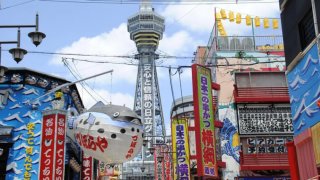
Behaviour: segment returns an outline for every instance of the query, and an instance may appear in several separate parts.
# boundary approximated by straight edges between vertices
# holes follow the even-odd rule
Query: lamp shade
[[[231,11],[229,13],[229,20],[230,22],[234,22],[234,13],[235,12]]]
[[[239,24],[241,23],[241,15],[242,14],[238,13],[236,15],[236,23]]]
[[[252,24],[251,17],[252,16],[248,15],[246,17],[246,25],[250,26]]]
[[[45,34],[41,32],[36,31],[34,32],[30,32],[28,35],[31,39],[34,45],[37,46],[39,45],[46,36]]]
[[[27,54],[27,51],[24,49],[17,47],[18,48],[13,48],[8,51],[12,54],[14,60],[18,63],[23,59],[25,54]]]
[[[273,27],[273,29],[278,29],[279,28],[278,21],[277,19],[273,19],[272,21]]]
[[[264,24],[264,28],[269,28],[269,19],[268,18],[264,18],[263,22]]]
[[[221,9],[220,12],[222,19],[226,19],[227,18],[226,11],[223,9]]]
[[[256,27],[260,27],[260,19],[257,15],[254,20],[255,21],[255,25]]]

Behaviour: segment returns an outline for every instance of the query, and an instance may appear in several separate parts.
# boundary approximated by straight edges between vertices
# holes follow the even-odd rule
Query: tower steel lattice
[[[142,0],[140,7],[140,11],[132,16],[128,20],[128,32],[130,33],[130,37],[136,44],[138,52],[135,57],[139,62],[136,86],[134,109],[141,118],[143,122],[145,131],[145,136],[149,141],[146,146],[142,148],[141,154],[133,161],[126,164],[128,173],[130,171],[135,172],[129,167],[135,168],[144,166],[146,168],[144,173],[153,176],[154,172],[153,166],[154,162],[153,156],[148,149],[159,140],[164,142],[165,132],[165,128],[162,108],[159,87],[157,72],[155,64],[159,56],[156,52],[159,42],[162,38],[163,33],[165,29],[164,18],[154,12],[154,10],[148,0]]]

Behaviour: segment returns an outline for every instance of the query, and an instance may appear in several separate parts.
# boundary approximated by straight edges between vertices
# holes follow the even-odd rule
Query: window
[[[302,19],[299,24],[300,41],[301,45],[301,50],[304,50],[311,42],[315,37],[315,31],[313,19],[312,9],[309,9],[306,14]]]

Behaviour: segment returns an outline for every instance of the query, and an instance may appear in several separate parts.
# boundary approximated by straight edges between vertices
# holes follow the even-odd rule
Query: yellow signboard
[[[314,149],[316,164],[319,165],[320,165],[320,137],[319,139],[320,135],[320,122],[318,123],[311,128],[312,132],[312,136]]]
[[[174,119],[173,118],[171,128],[172,126],[172,138],[173,158],[174,176],[174,180],[178,179],[182,179],[189,180],[190,178],[190,161],[189,156],[190,158],[189,147],[189,137],[187,120],[178,119]]]

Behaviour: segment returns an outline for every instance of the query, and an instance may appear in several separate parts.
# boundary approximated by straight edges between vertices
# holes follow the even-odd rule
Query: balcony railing
[[[290,101],[288,89],[287,87],[238,87],[234,84],[234,93],[235,101],[238,102],[288,102]]]
[[[217,51],[260,51],[264,52],[277,51],[284,51],[283,41],[283,37],[281,36],[220,36],[216,38],[216,45]]]
[[[286,169],[289,170],[289,166],[288,155],[287,153],[278,153],[252,154],[245,154],[242,152],[240,152],[240,162],[241,170],[282,170]]]

